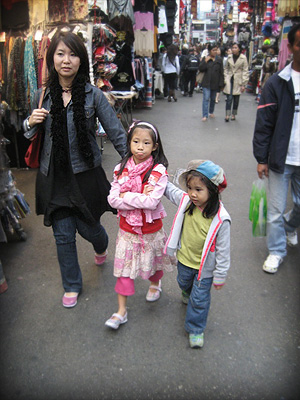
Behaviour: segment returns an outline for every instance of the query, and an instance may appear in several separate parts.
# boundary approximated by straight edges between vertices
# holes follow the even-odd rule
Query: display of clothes
[[[135,15],[136,23],[133,28],[134,28],[135,41],[134,42],[134,50],[136,55],[146,57],[151,57],[155,50],[154,45],[154,16],[153,12],[144,12],[136,11],[134,15]]]
[[[116,51],[111,47],[116,37],[116,32],[109,26],[105,24],[97,24],[93,26],[93,36],[92,40],[93,46],[93,57],[94,61],[93,63],[95,82],[96,86],[105,92],[112,90],[112,86],[110,81],[116,73],[118,68],[114,62],[116,55]]]

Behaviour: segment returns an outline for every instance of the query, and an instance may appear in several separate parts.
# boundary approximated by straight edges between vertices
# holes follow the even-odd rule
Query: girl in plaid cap
[[[187,170],[180,175],[178,180],[182,190],[169,182],[165,193],[166,197],[178,207],[164,252],[172,256],[176,253],[178,261],[177,267],[178,271],[177,281],[182,291],[182,302],[187,305],[185,328],[189,335],[189,340],[191,348],[199,348],[204,346],[204,335],[210,304],[210,290],[212,285],[218,290],[223,287],[230,264],[230,217],[220,200],[220,192],[226,188],[227,184],[223,169],[211,161],[193,160],[188,165]]]

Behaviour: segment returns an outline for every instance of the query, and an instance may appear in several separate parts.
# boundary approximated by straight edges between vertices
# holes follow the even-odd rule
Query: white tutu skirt
[[[176,264],[176,258],[163,253],[167,237],[167,236],[163,228],[156,233],[139,235],[126,232],[119,228],[119,230],[116,242],[116,248],[114,266],[114,276],[119,277],[127,277],[134,279],[139,276],[143,279],[148,279],[158,271],[161,270],[171,272]]]

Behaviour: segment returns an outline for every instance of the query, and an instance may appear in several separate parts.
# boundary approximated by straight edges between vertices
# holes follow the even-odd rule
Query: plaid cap
[[[194,170],[199,172],[208,178],[213,184],[217,186],[220,193],[227,187],[227,182],[225,177],[224,170],[220,166],[215,164],[209,160],[193,160],[188,163],[187,170],[179,176],[178,181],[181,187],[187,192],[186,179],[187,174],[188,175],[189,171]]]

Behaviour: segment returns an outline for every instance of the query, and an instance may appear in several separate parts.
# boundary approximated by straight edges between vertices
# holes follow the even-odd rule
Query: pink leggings
[[[124,296],[130,296],[135,294],[134,280],[128,277],[118,277],[117,280],[115,287],[115,291],[119,294],[120,294]],[[163,271],[159,270],[153,275],[148,278],[152,282],[157,282],[161,279],[163,275]]]

